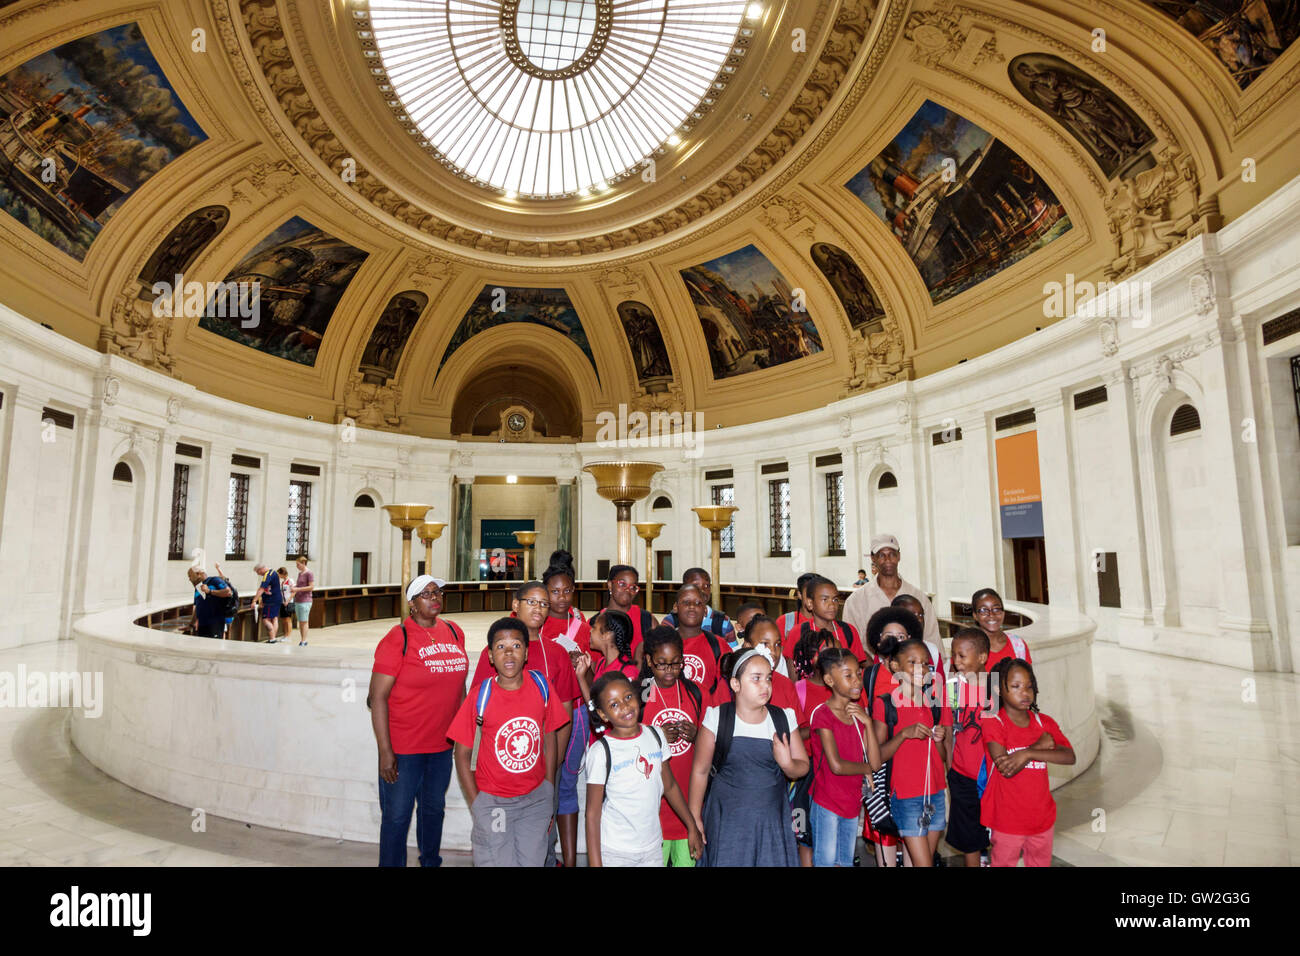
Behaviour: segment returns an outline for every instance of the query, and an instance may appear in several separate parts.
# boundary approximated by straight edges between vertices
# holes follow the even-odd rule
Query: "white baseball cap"
[[[874,554],[883,548],[888,547],[901,553],[901,549],[895,536],[888,534],[877,534],[871,540],[869,554]]]
[[[431,582],[440,589],[444,587],[446,582],[442,580],[429,575],[420,575],[409,584],[406,590],[406,598],[408,603],[413,600],[415,596],[423,592]]]

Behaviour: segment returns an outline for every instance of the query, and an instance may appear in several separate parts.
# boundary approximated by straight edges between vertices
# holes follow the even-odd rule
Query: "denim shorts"
[[[811,805],[811,817],[814,867],[852,867],[856,842],[859,830],[857,816],[850,818],[840,816],[812,800]]]
[[[312,607],[312,602],[297,602],[293,604],[295,619],[300,623],[308,621]]]
[[[902,837],[916,837],[923,836],[929,832],[942,832],[946,825],[946,811],[945,792],[941,791],[927,797],[921,796],[903,799],[895,795],[890,798],[890,812]],[[934,809],[927,826],[920,825],[924,806],[928,801]]]

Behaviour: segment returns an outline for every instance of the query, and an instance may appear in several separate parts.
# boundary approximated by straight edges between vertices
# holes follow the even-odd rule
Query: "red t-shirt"
[[[856,720],[846,725],[832,712],[828,704],[820,704],[812,711],[810,719],[810,748],[814,775],[811,791],[813,801],[841,817],[857,818],[861,806],[863,774],[842,775],[834,773],[825,759],[819,729],[831,729],[838,755],[842,761],[867,763],[865,734],[873,731]]]
[[[570,722],[558,696],[552,691],[544,707],[540,689],[525,673],[521,688],[511,691],[494,685],[485,710],[475,780],[479,789],[499,797],[512,797],[530,793],[545,779],[546,770],[543,747],[543,737]],[[474,743],[477,693],[480,685],[475,684],[452,721],[448,733],[451,740],[472,749]],[[557,762],[564,756],[557,753]]]
[[[638,648],[643,639],[642,618],[645,609],[633,604],[626,612],[632,622],[633,632],[632,648],[634,658],[639,656]],[[588,625],[592,625],[601,612],[597,610],[588,621]]]
[[[707,705],[702,697],[702,706],[698,708],[690,692],[679,682],[667,691],[652,683],[649,689],[649,697],[643,708],[642,723],[661,729],[665,724],[689,720],[698,727],[702,721],[703,709]],[[670,771],[689,804],[689,790],[694,754],[693,743],[680,738],[667,746]],[[688,834],[686,826],[663,798],[660,808],[660,821],[664,840],[686,839]]]
[[[376,649],[373,672],[397,678],[388,700],[390,736],[394,754],[440,753],[448,750],[447,729],[460,701],[468,668],[468,657],[448,622],[436,620],[433,628],[425,629],[408,618],[405,622],[408,636],[406,654],[402,656],[403,632],[400,624],[393,627],[381,640]]]
[[[986,672],[992,671],[993,667],[1000,661],[1004,659],[1014,659],[1018,656],[1013,642],[1008,634],[1007,644],[999,651],[990,651],[985,668]],[[1024,646],[1024,660],[1032,665],[1032,656],[1027,643],[1020,639]]]
[[[981,824],[995,830],[1016,835],[1036,835],[1052,829],[1056,818],[1056,805],[1051,795],[1046,761],[1031,761],[1014,777],[1006,778],[992,765],[991,756],[988,783],[981,801]],[[981,721],[985,743],[999,743],[1010,753],[1030,747],[1046,732],[1050,734],[1058,747],[1073,747],[1053,719],[1043,714],[1031,714],[1028,727],[1017,727],[1004,712],[995,717]]]
[[[584,653],[590,653],[590,626],[575,609],[571,607],[570,612],[571,618],[576,618],[577,624],[573,639]],[[540,631],[541,637],[552,639],[568,634],[568,625],[565,620],[548,616],[544,621]]]
[[[551,639],[541,638],[529,642],[526,668],[543,673],[550,685],[552,693],[563,704],[581,699],[581,692],[567,651]],[[471,683],[476,686],[495,674],[488,649],[484,647]]]
[[[842,621],[835,621],[835,633],[838,646],[845,647],[844,638],[845,633],[849,634],[849,642],[847,648],[859,662],[869,659],[855,628],[846,622]],[[782,637],[782,655],[792,660],[795,646],[805,633],[804,624],[811,628],[816,628],[816,623],[810,619],[800,616],[800,622],[791,629],[791,633]]]
[[[719,670],[718,663],[721,655],[730,651],[730,647],[725,639],[712,635],[702,633],[694,637],[683,639],[683,663],[682,676],[692,681],[707,694],[711,693],[715,683],[719,681]],[[716,657],[708,641],[711,635],[718,644],[720,655]]]
[[[985,753],[983,730],[989,719],[982,716],[989,699],[987,691],[982,692],[978,682],[954,679],[946,684],[948,705],[954,710],[954,734],[952,746],[952,769],[966,777],[977,780],[980,765]]]
[[[940,793],[946,789],[944,765],[937,746],[933,740],[910,739],[903,742],[891,759],[891,794],[904,799],[927,795],[926,780],[927,754],[929,770],[929,783],[928,794]],[[896,696],[894,700],[897,712],[897,722],[894,728],[894,737],[913,724],[920,723],[929,728],[935,726],[930,707],[913,703],[905,697]],[[882,724],[886,721],[883,702],[878,697],[872,700],[871,716]],[[940,709],[940,724],[951,728],[953,718],[951,709],[945,706]]]
[[[795,684],[787,676],[773,671],[773,680],[772,693],[769,703],[780,708],[789,709],[800,715],[800,709]],[[717,707],[724,703],[733,701],[733,695],[728,681],[719,680],[716,690],[712,696],[706,701],[706,706]]]

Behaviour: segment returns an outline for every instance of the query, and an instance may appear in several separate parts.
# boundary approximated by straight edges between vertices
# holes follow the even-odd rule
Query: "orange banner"
[[[999,439],[995,441],[998,480],[999,502],[1002,506],[1042,501],[1036,430],[1019,434]]]

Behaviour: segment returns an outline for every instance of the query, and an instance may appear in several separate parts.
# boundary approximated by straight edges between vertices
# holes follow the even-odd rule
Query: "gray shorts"
[[[506,798],[480,791],[470,808],[472,823],[471,838],[473,862],[476,867],[503,866],[526,867],[540,867],[544,864],[554,803],[554,785],[544,779],[541,784],[528,794]]]
[[[664,867],[664,857],[662,844],[656,843],[645,851],[638,853],[625,853],[601,848],[601,862],[604,867]]]

